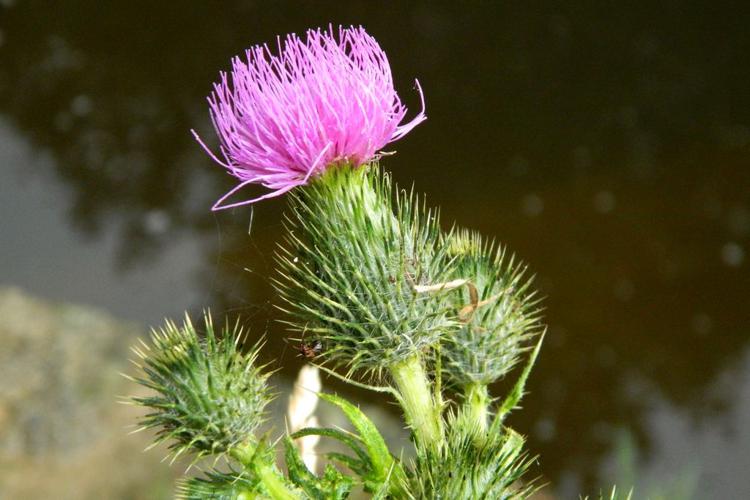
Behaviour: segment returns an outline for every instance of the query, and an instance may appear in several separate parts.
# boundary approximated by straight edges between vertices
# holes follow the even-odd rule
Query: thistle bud
[[[139,356],[143,376],[135,380],[156,393],[152,396],[131,398],[134,403],[153,410],[140,421],[143,428],[158,429],[156,442],[171,441],[170,450],[175,457],[189,450],[198,456],[228,453],[236,447],[255,442],[253,433],[262,422],[265,408],[271,399],[266,383],[267,377],[256,364],[258,346],[243,354],[238,346],[243,332],[237,326],[224,328],[220,336],[216,335],[210,315],[204,316],[205,334],[202,339],[187,316],[181,328],[169,320],[163,328],[152,332],[150,344],[144,343],[133,351]]]
[[[322,344],[321,358],[354,370],[378,372],[428,351],[450,325],[444,301],[436,300],[434,293],[421,293],[418,286],[444,282],[450,266],[440,239],[436,215],[419,206],[412,196],[400,194],[394,204],[390,178],[374,165],[355,169],[344,165],[326,172],[292,195],[292,209],[288,221],[287,244],[278,256],[282,275],[276,283],[291,315],[290,326]]]
[[[484,242],[479,234],[464,230],[453,233],[448,242],[448,253],[455,258],[454,278],[466,279],[466,285],[450,295],[452,306],[461,325],[455,333],[447,338],[443,351],[446,361],[446,370],[448,381],[464,389],[476,385],[485,386],[501,378],[515,366],[528,341],[539,329],[539,311],[535,293],[530,290],[530,280],[525,276],[526,268],[512,257],[508,257],[504,248]]]

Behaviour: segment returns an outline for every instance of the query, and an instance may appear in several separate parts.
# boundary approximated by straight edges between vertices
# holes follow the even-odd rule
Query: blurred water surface
[[[212,138],[204,97],[231,57],[252,44],[275,40],[276,35],[334,23],[365,25],[388,52],[401,96],[414,111],[419,106],[412,79],[418,77],[426,93],[428,121],[395,146],[399,153],[383,162],[401,184],[415,186],[442,208],[443,218],[497,237],[530,264],[545,300],[549,334],[522,411],[511,422],[530,437],[530,450],[541,455],[539,471],[563,498],[591,491],[622,476],[618,436],[628,431],[636,453],[630,464],[640,488],[690,482],[695,498],[750,498],[749,374],[750,290],[750,41],[748,7],[714,2],[564,3],[405,3],[178,2],[2,1],[0,12],[0,280],[51,298],[99,305],[123,317],[148,324],[209,305],[218,313],[239,314],[260,334],[269,330],[269,355],[283,355],[285,366],[298,363],[273,321],[272,252],[280,234],[283,199],[211,215],[208,207],[234,182],[204,155],[188,133],[191,127]]]

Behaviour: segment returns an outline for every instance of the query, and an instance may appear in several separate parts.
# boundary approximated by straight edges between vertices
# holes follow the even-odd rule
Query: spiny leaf
[[[312,434],[331,437],[340,441],[351,448],[359,456],[358,460],[338,454],[331,454],[331,458],[343,463],[361,475],[366,490],[372,493],[380,490],[385,484],[392,494],[401,494],[406,476],[401,464],[391,455],[382,436],[374,424],[359,408],[340,397],[334,395],[321,393],[320,398],[340,408],[345,414],[357,431],[355,435],[332,429],[304,429],[295,433],[291,437],[296,438]],[[364,444],[364,450],[359,444]]]
[[[367,450],[371,465],[374,473],[379,477],[385,479],[395,466],[395,462],[387,447],[385,441],[380,433],[370,419],[358,408],[344,399],[334,395],[322,393],[318,396],[325,401],[337,406],[344,412],[359,434],[358,437],[364,444]]]
[[[528,361],[524,369],[511,390],[504,400],[500,407],[496,416],[495,422],[499,425],[503,420],[507,414],[515,408],[523,396],[525,385],[541,348],[544,338],[544,334],[542,334],[530,356]]]
[[[524,483],[521,479],[533,461],[522,451],[523,437],[509,429],[489,433],[486,439],[477,445],[473,431],[457,424],[455,414],[449,414],[447,440],[442,447],[418,449],[414,465],[409,472],[409,494],[414,498],[435,498],[457,500],[473,500],[477,498],[498,499],[524,499],[529,497],[536,489],[533,481]]]
[[[355,452],[362,462],[370,466],[370,458],[368,454],[359,444],[360,440],[355,436],[336,429],[324,428],[304,428],[290,435],[291,439],[298,439],[310,435],[318,435],[335,439],[347,446]]]
[[[189,478],[183,479],[178,482],[176,498],[183,500],[203,500],[207,499],[224,500],[236,500],[240,498],[254,498],[259,491],[259,483],[258,478],[248,472],[238,472],[233,470],[229,473],[217,471],[206,472],[206,477],[200,478]]]
[[[299,453],[299,451],[290,438],[286,437],[284,441],[286,463],[290,480],[304,491],[310,499],[321,500],[342,500],[348,497],[353,485],[353,480],[329,465],[325,471],[323,477],[316,476],[307,468]]]

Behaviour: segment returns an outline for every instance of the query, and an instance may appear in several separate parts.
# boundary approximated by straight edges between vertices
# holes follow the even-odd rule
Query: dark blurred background
[[[213,138],[205,99],[212,83],[234,54],[283,34],[331,24],[363,24],[388,53],[401,97],[415,113],[420,105],[412,80],[418,77],[426,95],[428,120],[394,146],[399,152],[383,162],[401,185],[413,184],[441,208],[445,224],[454,221],[496,237],[531,265],[545,302],[549,333],[522,408],[510,423],[529,437],[529,449],[540,457],[536,472],[549,482],[546,493],[568,499],[623,480],[643,495],[703,498],[750,498],[750,350],[750,261],[750,9],[746,3],[698,2],[210,2],[0,1],[0,284],[17,286],[47,299],[92,305],[144,325],[210,306],[217,315],[239,315],[259,335],[268,331],[268,356],[282,359],[285,374],[292,374],[301,361],[283,341],[269,278],[273,272],[273,249],[281,234],[282,198],[214,215],[208,208],[234,181],[208,159],[189,134],[191,127]]]

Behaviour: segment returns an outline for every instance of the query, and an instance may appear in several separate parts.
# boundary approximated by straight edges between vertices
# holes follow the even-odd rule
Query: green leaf
[[[388,449],[384,439],[370,419],[358,408],[344,399],[334,395],[326,394],[319,394],[320,398],[339,407],[343,411],[359,433],[359,437],[366,447],[372,468],[374,473],[379,477],[385,478],[390,472],[394,465],[394,460]]]
[[[358,455],[359,460],[339,454],[329,454],[329,457],[342,463],[361,476],[365,489],[372,493],[380,491],[384,488],[392,494],[398,496],[403,496],[403,486],[406,481],[406,476],[400,463],[396,461],[389,451],[384,439],[374,424],[359,408],[340,397],[334,395],[320,393],[320,398],[340,408],[346,415],[358,433],[356,436],[337,430],[331,429],[308,428],[294,433],[291,437],[296,438],[312,434],[330,437],[338,440],[351,448]],[[364,451],[359,444],[364,445]]]
[[[515,408],[523,396],[525,385],[541,348],[545,334],[542,334],[530,356],[529,360],[510,393],[506,397],[499,409],[493,427],[499,426],[507,414]]]
[[[354,472],[360,476],[364,476],[367,472],[368,464],[347,455],[335,452],[330,452],[325,455],[329,460],[340,463]]]
[[[293,439],[297,439],[309,435],[316,435],[333,438],[341,442],[352,449],[360,458],[364,462],[369,464],[370,459],[368,453],[366,453],[358,443],[358,438],[342,431],[334,429],[324,428],[305,428],[293,433],[290,437]]]
[[[284,441],[286,462],[288,470],[289,479],[302,489],[311,499],[320,500],[342,500],[348,497],[353,485],[353,480],[340,472],[330,465],[326,467],[323,477],[316,476],[308,469],[301,457],[297,448],[290,437],[286,437]]]
[[[203,500],[207,498],[218,500],[231,500],[256,498],[260,491],[258,478],[248,471],[240,472],[232,469],[229,473],[214,471],[206,472],[205,477],[199,478],[195,477],[181,479],[178,483],[176,497],[181,500]]]

